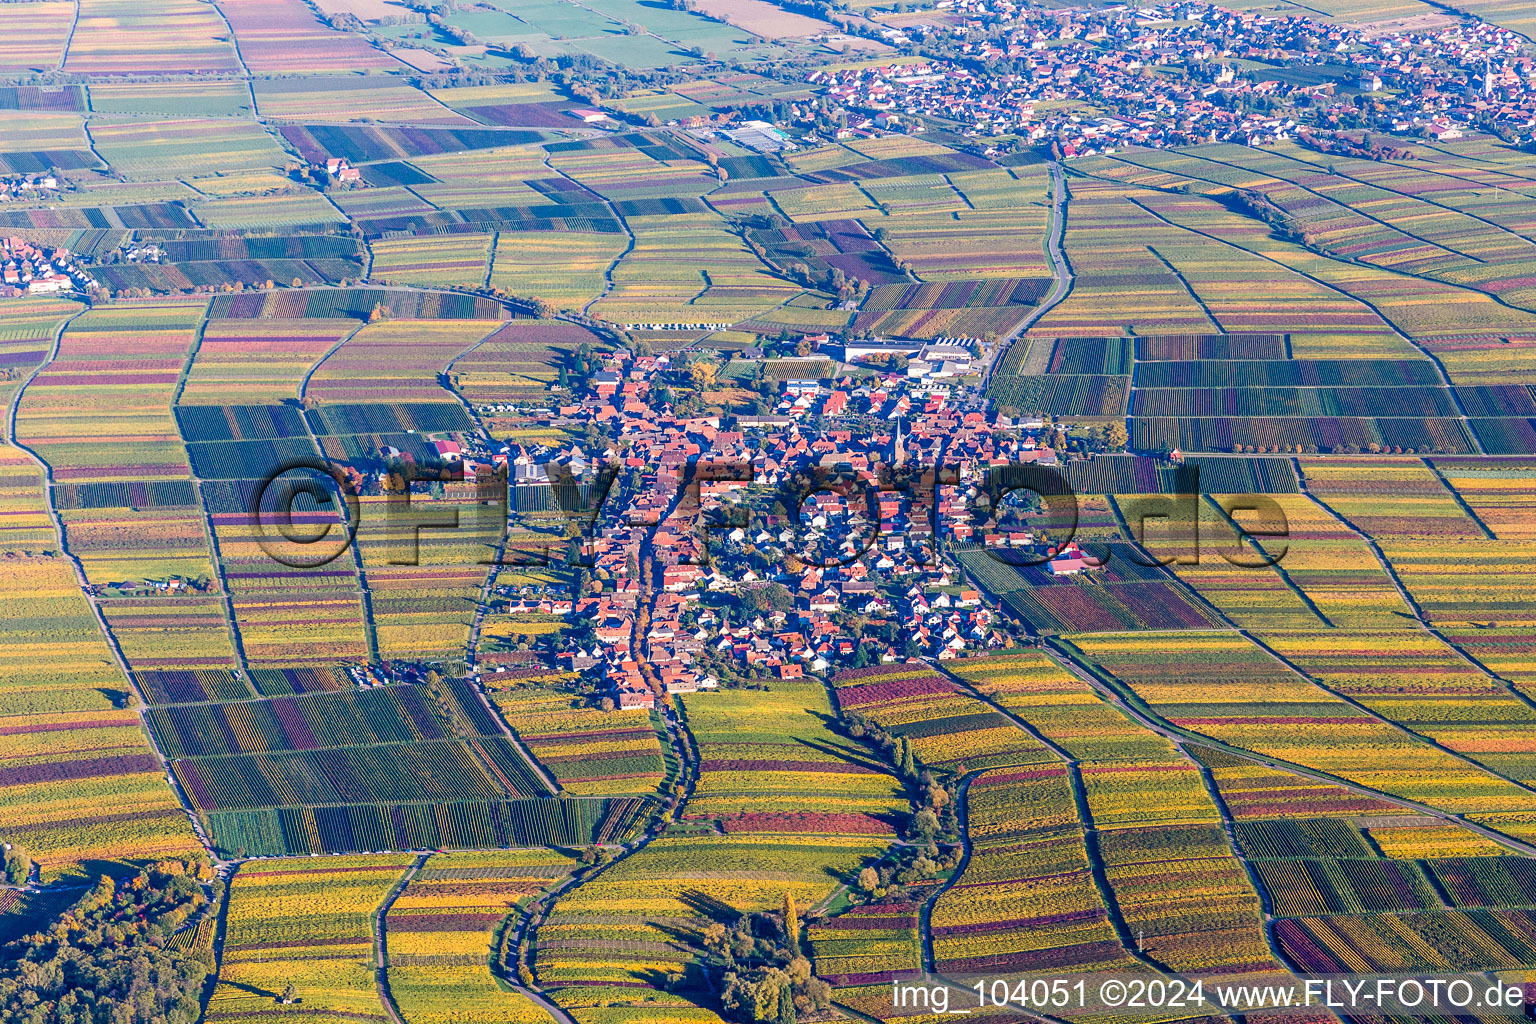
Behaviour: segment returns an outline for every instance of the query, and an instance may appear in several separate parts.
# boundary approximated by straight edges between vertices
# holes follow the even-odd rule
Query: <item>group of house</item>
[[[46,294],[78,290],[89,292],[99,287],[94,279],[81,268],[73,254],[68,249],[43,246],[18,237],[0,238],[0,295],[8,296]]]
[[[583,550],[591,557],[590,583],[572,604],[573,621],[591,624],[589,639],[559,654],[560,665],[598,679],[617,709],[651,708],[662,695],[717,687],[724,671],[757,678],[787,679],[844,665],[922,657],[945,659],[1010,643],[1010,634],[953,563],[935,555],[938,529],[946,541],[997,540],[973,522],[977,489],[988,467],[1017,462],[1055,462],[1056,452],[1038,438],[1043,423],[1017,423],[903,371],[831,380],[782,381],[779,405],[792,414],[784,417],[742,417],[728,430],[717,416],[681,416],[653,400],[682,368],[672,356],[615,353],[578,388],[575,402],[557,409],[557,422],[571,430],[599,425],[609,440],[600,450],[559,452],[577,479],[594,480],[599,468],[614,467],[620,479],[597,514]],[[953,483],[928,496],[892,481],[904,469],[940,461],[956,467]],[[817,472],[846,482],[844,498],[818,493],[786,498]],[[965,347],[931,346],[935,360],[970,360]]]

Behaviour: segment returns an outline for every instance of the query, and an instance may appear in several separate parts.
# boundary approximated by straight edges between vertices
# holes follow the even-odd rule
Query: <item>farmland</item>
[[[119,0],[86,0],[81,7],[64,68],[73,73],[116,75],[197,71],[227,72],[239,70],[240,64],[221,18],[210,6],[190,0],[152,0],[144,4]]]
[[[53,69],[63,62],[64,47],[73,13],[69,4],[61,2],[35,4],[8,20],[8,39],[0,45],[0,71],[7,73],[34,70],[43,71]]]
[[[271,136],[253,122],[186,119],[182,120],[117,122],[99,121],[91,124],[92,140],[110,163],[124,173],[141,178],[167,174],[185,166],[194,155],[200,170],[225,172],[282,166],[285,157]]]
[[[388,938],[388,983],[392,997],[405,1019],[423,1024],[464,1020],[521,1024],[543,1024],[551,1018],[525,995],[508,991],[497,984],[501,956],[496,941],[504,922],[532,897],[561,880],[576,865],[569,856],[545,848],[481,854],[441,854],[430,857],[392,905],[384,922]]]
[[[1525,114],[1535,50],[1490,25],[1530,26],[1517,4],[1472,1],[1488,25],[1407,0],[1332,0],[1226,9],[932,5],[536,0],[414,7],[374,0],[34,0],[0,5],[0,868],[0,1004],[69,972],[22,959],[11,939],[74,944],[68,957],[212,972],[167,1020],[216,1024],[626,1024],[941,1019],[934,1007],[893,1006],[895,981],[971,983],[1121,975],[1149,981],[1471,971],[1518,979],[1536,970],[1536,513],[1536,175]],[[1113,1024],[1276,1024],[1274,1006],[1156,1013],[1092,1005],[1050,1018]]]
[[[496,696],[495,702],[508,724],[565,790],[577,794],[654,792],[663,782],[667,769],[662,750],[664,730],[648,718],[620,729],[596,708],[574,706],[578,702],[558,691],[532,694],[519,690]]]
[[[306,1018],[316,1013],[336,1019],[384,1020],[373,977],[373,913],[413,861],[408,855],[328,859],[323,865],[307,862],[259,864],[238,873],[231,882],[223,964],[207,1008],[209,1021],[241,1020],[253,1012],[282,1013],[269,1009],[288,985],[294,986]]]

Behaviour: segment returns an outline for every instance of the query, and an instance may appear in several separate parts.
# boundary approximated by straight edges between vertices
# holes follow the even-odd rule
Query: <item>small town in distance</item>
[[[26,1024],[927,1024],[959,1015],[1048,1024],[1501,1024],[1536,1007],[1536,316],[1536,9],[1514,0],[1264,0],[1139,5],[1080,0],[14,0],[0,5],[0,926],[0,1019]]]

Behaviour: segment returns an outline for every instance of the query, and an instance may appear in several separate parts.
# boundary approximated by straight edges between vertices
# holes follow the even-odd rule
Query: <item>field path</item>
[[[1174,741],[1177,749],[1193,763],[1200,773],[1203,785],[1221,816],[1222,826],[1235,858],[1243,867],[1250,884],[1261,902],[1262,920],[1261,925],[1265,940],[1275,960],[1294,974],[1303,973],[1297,964],[1287,957],[1273,933],[1275,920],[1271,895],[1244,852],[1237,834],[1236,823],[1209,767],[1189,754],[1182,743]],[[1425,872],[1426,876],[1432,876],[1433,872]]]
[[[1473,211],[1455,208],[1435,201],[1432,192],[1413,194],[1394,188],[1387,182],[1371,181],[1340,171],[1339,166],[1342,161],[1360,159],[1348,156],[1330,157],[1327,166],[1286,153],[1279,155],[1322,173],[1363,185],[1477,221],[1499,232],[1527,242],[1536,243],[1536,233],[1526,234],[1482,216]],[[1412,169],[1417,172],[1436,175],[1464,183],[1469,188],[1498,190],[1522,199],[1530,198],[1505,186],[1492,183],[1479,184],[1458,175],[1451,174],[1441,167],[1420,164]],[[1392,229],[1404,233],[1402,229],[1389,224]],[[1516,305],[1505,300],[1506,305]],[[1337,200],[1329,200],[1339,206]]]
[[[537,899],[527,907],[515,911],[516,920],[504,935],[499,955],[492,959],[492,973],[500,981],[538,1005],[560,1024],[579,1024],[564,1008],[554,1002],[540,990],[524,984],[516,971],[508,972],[506,964],[506,952],[511,950],[515,960],[519,957],[523,942],[533,922],[534,910],[540,905]]]
[[[619,225],[623,228],[628,240],[625,250],[615,257],[604,271],[604,289],[602,293],[588,301],[581,309],[581,316],[585,319],[589,317],[591,307],[612,292],[615,286],[613,274],[621,262],[634,251],[636,244],[636,237],[625,219],[611,200],[553,164],[551,160],[552,155],[546,151],[544,165],[556,174],[574,184],[584,193],[590,196],[609,210]]]
[[[573,874],[532,903],[527,909],[525,919],[519,923],[518,944],[526,939],[530,961],[527,965],[531,973],[537,949],[537,931],[561,896],[589,882],[613,866],[643,849],[666,831],[666,825],[657,821],[642,837],[620,845],[609,864],[595,866],[579,874]],[[663,720],[680,766],[680,776],[677,783],[683,789],[673,810],[675,817],[680,816],[693,792],[698,780],[699,762],[694,744],[681,715],[670,708],[663,708]],[[544,995],[535,977],[533,985],[526,986],[531,994]],[[563,1010],[559,1018],[565,1021],[572,1020]]]
[[[1074,275],[1063,248],[1067,217],[1068,189],[1059,163],[1051,160],[1050,165],[1052,204],[1044,241],[1045,252],[1052,265],[1054,281],[1052,288],[1041,302],[1016,328],[998,342],[989,361],[979,389],[983,394],[987,391],[994,371],[1003,361],[1009,349],[1023,334],[1046,314],[1067,298],[1073,287]]]
[[[203,482],[193,468],[188,448],[188,469],[195,496],[200,507],[218,594],[223,604],[228,636],[238,667],[248,673],[250,667],[246,657],[242,638],[236,617],[221,550],[211,517],[211,512],[203,494]],[[180,419],[175,415],[190,374],[204,339],[209,320],[206,314],[198,328],[171,399],[170,409],[184,448],[189,441],[181,431]]]
[[[465,655],[466,673],[478,673],[477,652],[484,618],[503,562],[510,533],[509,522],[501,523],[501,535],[476,603],[476,609],[467,638]],[[550,796],[562,793],[562,787],[529,750],[517,734],[507,726],[500,713],[493,707],[480,686],[477,676],[467,681],[468,687],[533,773],[548,789]],[[473,407],[450,382],[452,367],[461,359],[478,349],[498,332],[493,330],[470,347],[459,353],[445,365],[439,375],[444,390],[453,395],[488,442],[494,439]]]
[[[324,451],[305,403],[309,384],[317,370],[368,325],[364,320],[358,326],[335,343],[307,369],[297,388],[301,416],[309,438],[320,458],[324,460]],[[377,665],[383,660],[379,651],[376,626],[372,608],[372,596],[360,556],[354,549],[351,554],[354,566],[370,660]],[[341,499],[338,510],[347,529],[355,531],[358,527],[350,523],[350,511],[347,501]],[[355,532],[347,548],[355,548]]]
[[[74,0],[73,4],[74,10],[69,30],[64,41],[57,67],[61,72],[67,62],[69,50],[78,25],[82,0]]]
[[[387,913],[409,883],[413,880],[429,858],[430,853],[420,853],[411,867],[407,869],[397,881],[373,914],[374,950],[376,985],[381,1005],[394,1024],[407,1024],[399,1013],[389,986],[387,940]]]
[[[1192,603],[1206,610],[1227,628],[1242,637],[1276,662],[1320,691],[1353,708],[1367,717],[1415,742],[1435,749],[1480,771],[1536,795],[1536,787],[1483,764],[1467,754],[1450,748],[1431,736],[1417,732],[1328,685],[1279,652],[1268,642],[1252,630],[1242,626],[1182,577],[1170,572],[1171,583]],[[1112,496],[1109,504],[1125,536],[1134,536],[1117,501]],[[1301,596],[1303,591],[1275,564],[1276,578]],[[1305,605],[1321,618],[1321,614],[1310,598],[1303,595]],[[1220,742],[1196,733],[1188,733],[1197,742]],[[1404,589],[1399,584],[1399,591],[1410,609],[1415,608]],[[1246,539],[1253,548],[1260,550],[1255,540],[1250,537]],[[1521,700],[1531,706],[1530,701],[1511,687]],[[1361,534],[1362,538],[1374,546],[1374,541]],[[1332,513],[1332,509],[1318,501],[1321,507]],[[1378,550],[1378,558],[1385,564],[1385,559]],[[1448,641],[1436,634],[1437,638],[1448,645]],[[1354,527],[1341,519],[1347,526]]]
[[[1084,850],[1095,886],[1105,907],[1109,921],[1127,953],[1155,971],[1171,974],[1170,968],[1143,952],[1123,916],[1113,887],[1108,880],[1091,809],[1087,802],[1080,760],[1040,732],[1029,722],[980,692],[968,682],[948,672],[940,661],[931,660],[927,663],[968,696],[985,705],[1042,745],[1063,763],[1066,768],[1083,837]],[[960,880],[970,856],[970,841],[964,796],[977,772],[966,776],[962,783],[962,799],[956,809],[965,843],[965,855],[960,866],[947,882],[924,902],[920,919],[920,934],[923,941],[925,970],[936,971],[932,950],[931,910],[938,897]]]
[[[229,41],[247,81],[251,81],[254,77],[241,52],[238,37],[227,17],[215,0],[209,0],[209,6],[215,10],[225,25],[229,36]],[[255,105],[253,92],[253,115],[259,114]]]
[[[529,906],[526,920],[520,923],[519,941],[526,939],[529,956],[527,966],[534,981],[528,988],[542,994],[533,971],[537,948],[537,930],[562,895],[597,877],[617,863],[637,853],[666,831],[667,823],[656,820],[643,836],[622,845],[609,864],[596,866],[579,875],[574,874]],[[700,762],[695,741],[685,722],[686,711],[679,701],[676,708],[660,704],[662,720],[679,766],[679,776],[675,784],[682,789],[672,810],[675,818],[680,817],[698,782]],[[648,624],[650,618],[653,564],[649,532],[641,552],[639,577],[641,588],[632,622],[631,649],[637,653],[643,651],[641,644],[644,638],[642,622]],[[648,681],[659,689],[659,679],[643,655],[638,662]],[[667,510],[659,516],[658,523],[671,515],[686,488],[680,488]]]
[[[1375,539],[1361,530],[1345,516],[1308,490],[1306,479],[1300,459],[1292,459],[1301,493],[1325,509],[1366,543],[1410,611],[1420,628],[1454,652],[1470,666],[1486,675],[1505,688],[1510,695],[1532,709],[1536,709],[1536,702],[1508,679],[1501,676],[1447,637],[1426,618],[1421,607],[1402,581]],[[1463,507],[1471,519],[1483,530],[1491,535],[1486,525],[1477,517],[1445,479],[1438,468],[1424,461],[1441,482]]]
[[[1432,472],[1460,507],[1465,515],[1475,523],[1484,535],[1484,539],[1495,540],[1499,539],[1493,531],[1466,501],[1459,491],[1454,488],[1443,472],[1434,462],[1432,458],[1425,457],[1422,461],[1427,468]],[[1301,477],[1299,462],[1297,468],[1297,476]]]

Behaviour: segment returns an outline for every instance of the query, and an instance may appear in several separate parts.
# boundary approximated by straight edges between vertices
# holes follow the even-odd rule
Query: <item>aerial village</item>
[[[1003,463],[1056,466],[1066,427],[999,415],[971,388],[971,353],[955,344],[875,343],[826,348],[857,360],[891,347],[912,353],[904,365],[828,379],[777,382],[769,413],[738,416],[727,430],[719,415],[684,416],[660,400],[689,355],[613,353],[545,421],[578,433],[589,427],[606,435],[600,447],[433,442],[438,456],[464,465],[466,478],[506,465],[515,509],[553,507],[548,494],[561,473],[589,484],[608,473],[600,507],[586,509],[576,593],[553,588],[528,595],[502,588],[502,611],[568,616],[573,626],[545,656],[596,684],[614,710],[652,708],[661,695],[715,688],[725,681],[753,686],[830,670],[920,658],[947,659],[1021,642],[1017,627],[988,609],[946,549],[981,546],[1027,552],[1054,577],[1090,573],[1097,567],[1073,543],[1056,550],[1021,523],[1004,524],[974,507],[982,470]],[[912,482],[941,459],[954,476],[927,491]],[[491,657],[479,669],[488,680],[498,672]]]

